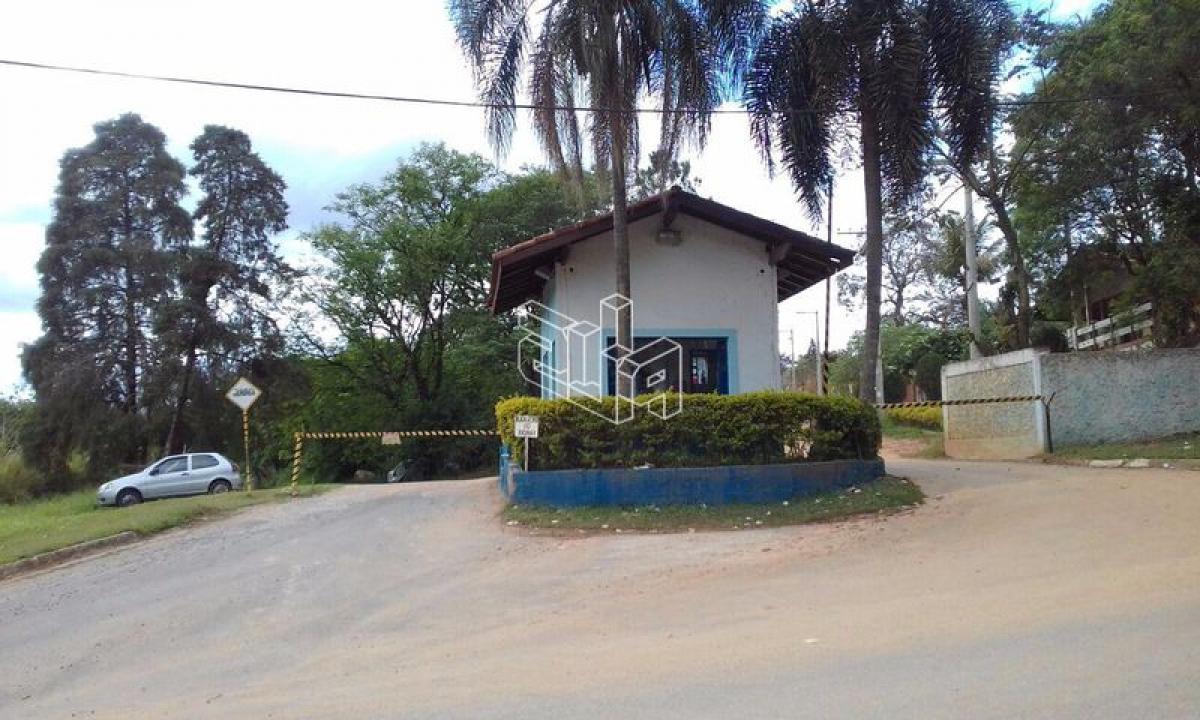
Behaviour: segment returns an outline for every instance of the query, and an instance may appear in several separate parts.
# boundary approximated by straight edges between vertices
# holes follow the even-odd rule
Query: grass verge
[[[87,490],[14,505],[0,506],[0,565],[49,551],[127,531],[148,535],[190,522],[222,515],[247,506],[288,499],[290,488],[256,490],[252,493],[236,492],[152,501],[128,508],[95,507],[95,490]],[[300,485],[299,492],[302,497],[323,493],[335,485]]]
[[[911,458],[923,458],[927,459],[945,457],[943,432],[898,422],[886,413],[880,414],[882,432],[885,444],[894,448],[900,457]]]
[[[1090,446],[1076,446],[1057,448],[1051,457],[1073,460],[1092,459],[1108,460],[1141,458],[1154,459],[1200,459],[1200,433],[1190,433],[1153,441],[1130,443],[1114,443]]]
[[[798,498],[784,503],[713,506],[677,506],[557,508],[509,505],[503,512],[503,519],[510,525],[559,531],[626,532],[686,532],[692,530],[721,530],[770,527],[836,520],[862,514],[892,511],[922,503],[925,495],[915,484],[904,478],[885,477],[876,481],[842,491]]]

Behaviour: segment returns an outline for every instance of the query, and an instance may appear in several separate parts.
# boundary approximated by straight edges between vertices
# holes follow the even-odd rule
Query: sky
[[[173,155],[188,163],[187,146],[206,124],[224,124],[247,132],[261,155],[287,181],[291,228],[281,240],[290,260],[304,262],[305,244],[297,236],[332,217],[322,209],[349,184],[378,180],[400,157],[422,142],[442,142],[459,151],[480,153],[509,171],[545,160],[526,121],[520,118],[511,151],[499,159],[486,142],[482,110],[300,96],[189,86],[0,66],[0,300],[0,396],[23,391],[19,358],[22,346],[42,333],[35,306],[40,291],[36,263],[42,251],[61,154],[92,140],[92,124],[133,111],[165,132]],[[378,94],[473,100],[477,95],[441,0],[343,1],[334,4],[216,0],[201,2],[64,2],[10,3],[0,27],[0,59],[237,82]],[[769,178],[752,144],[744,115],[716,115],[707,149],[688,152],[702,195],[762,217],[824,237],[803,213],[785,177]],[[793,332],[798,353],[807,348],[814,332],[811,311],[824,312],[824,291],[817,285],[780,306],[781,351],[788,352]],[[833,210],[835,232],[854,232],[863,228],[862,176],[851,167],[837,177]],[[830,345],[841,348],[864,319],[837,306],[835,286]],[[1088,11],[1097,0],[1061,0],[1055,4],[1031,2],[1061,18]],[[836,235],[835,243],[855,245],[854,236]],[[961,200],[950,199],[946,207],[961,208]]]

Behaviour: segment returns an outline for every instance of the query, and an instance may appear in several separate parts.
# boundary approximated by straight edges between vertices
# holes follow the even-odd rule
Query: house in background
[[[681,358],[652,359],[637,376],[637,393],[654,389],[643,384],[654,378],[674,390],[727,394],[781,388],[777,304],[849,266],[855,253],[795,230],[675,188],[629,206],[632,318],[635,353],[666,338],[681,347]],[[616,369],[605,351],[615,343],[614,313],[603,311],[614,291],[615,267],[611,213],[529,239],[492,255],[490,309],[496,315],[535,300],[554,314],[587,327],[592,342],[567,343],[559,333],[548,333],[540,362],[544,372],[566,377],[566,384],[596,382],[601,394],[613,395]],[[540,383],[544,389],[554,384],[550,379]]]
[[[1127,301],[1135,280],[1119,257],[1093,248],[1084,248],[1075,252],[1065,265],[1060,278],[1067,285],[1073,323],[1066,333],[1068,346],[1072,351],[1102,349],[1132,350],[1153,348],[1153,306],[1151,302],[1135,303],[1130,307],[1122,307],[1122,300]]]

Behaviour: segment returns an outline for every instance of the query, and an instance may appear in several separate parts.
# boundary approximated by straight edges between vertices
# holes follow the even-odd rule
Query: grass
[[[944,457],[944,437],[941,431],[932,430],[912,425],[900,423],[886,413],[881,413],[880,417],[882,433],[885,439],[905,441],[905,445],[912,444],[914,449],[901,451],[900,456],[905,457],[925,458],[927,459]]]
[[[1057,448],[1051,457],[1067,459],[1098,459],[1105,460],[1143,458],[1152,459],[1200,459],[1200,433],[1190,433],[1153,441],[1130,443],[1114,443],[1090,446],[1076,446]]]
[[[692,530],[721,530],[783,526],[837,520],[863,514],[892,511],[922,503],[925,496],[916,485],[903,478],[885,477],[876,481],[842,491],[794,499],[783,503],[715,506],[679,506],[554,508],[510,505],[503,512],[503,519],[510,525],[549,530],[596,532],[686,532]]]
[[[14,505],[0,505],[0,565],[45,552],[127,531],[148,535],[190,522],[222,515],[247,506],[283,500],[289,497],[289,488],[282,488],[249,493],[239,492],[152,501],[128,508],[95,507],[95,490],[87,490]],[[310,496],[330,490],[335,485],[303,485],[298,489],[301,496]]]

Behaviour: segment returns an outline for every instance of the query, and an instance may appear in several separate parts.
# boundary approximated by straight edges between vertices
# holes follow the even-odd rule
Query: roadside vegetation
[[[94,490],[84,490],[40,500],[7,506],[0,505],[0,565],[83,542],[101,538],[127,531],[148,535],[191,522],[220,516],[247,506],[290,499],[289,488],[259,490],[251,493],[239,492],[152,501],[126,508],[96,507]],[[337,486],[329,484],[300,485],[300,497],[309,497],[327,491]]]
[[[509,505],[501,515],[508,525],[542,530],[611,533],[631,532],[674,533],[696,530],[737,530],[839,520],[865,514],[893,512],[921,504],[925,497],[919,487],[905,478],[885,477],[876,481],[839,491],[798,498],[783,503],[715,506],[672,506],[559,508]]]
[[[945,456],[943,435],[938,422],[938,430],[930,429],[927,422],[911,423],[897,419],[897,409],[880,412],[881,427],[885,448],[894,452],[904,458],[937,458]],[[937,411],[940,421],[940,408],[929,408]]]
[[[1143,458],[1155,460],[1200,460],[1200,433],[1189,433],[1151,441],[1127,443],[1114,443],[1090,446],[1071,446],[1056,449],[1049,457],[1067,460],[1088,460],[1093,459],[1106,460]]]

